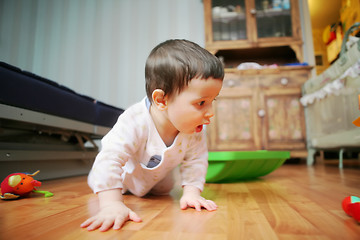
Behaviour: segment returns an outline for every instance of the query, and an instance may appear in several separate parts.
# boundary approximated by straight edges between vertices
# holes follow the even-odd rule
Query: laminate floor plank
[[[308,167],[302,164],[289,164],[282,166],[271,174],[258,179],[233,183],[206,184],[203,196],[216,202],[219,207],[217,211],[209,212],[205,210],[198,212],[193,209],[181,210],[179,206],[179,202],[182,192],[181,186],[175,187],[169,196],[147,196],[141,199],[130,194],[124,195],[125,203],[143,219],[142,223],[126,222],[120,231],[110,230],[106,232],[94,231],[90,232],[79,227],[84,220],[98,211],[98,199],[91,191],[87,185],[87,177],[83,176],[45,181],[39,189],[53,192],[54,196],[50,198],[45,198],[40,194],[32,194],[31,197],[9,201],[0,201],[0,239],[101,239],[172,239],[185,240],[250,239],[278,239],[282,240],[313,239],[329,240],[334,239],[360,239],[360,224],[344,213],[341,207],[342,200],[347,196],[351,195],[360,196],[360,169],[356,168],[339,169],[335,166],[330,166],[319,164],[312,167]]]

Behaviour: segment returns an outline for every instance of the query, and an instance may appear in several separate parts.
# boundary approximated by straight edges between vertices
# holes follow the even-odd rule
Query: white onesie
[[[123,193],[128,190],[135,195],[139,196],[143,196],[153,189],[161,180],[168,181],[168,177],[172,170],[180,164],[180,170],[182,185],[191,185],[203,190],[208,163],[208,153],[206,143],[206,136],[204,132],[189,134],[179,133],[170,147],[166,146],[158,133],[150,114],[149,109],[149,101],[145,97],[143,100],[127,109],[124,113],[120,115],[115,125],[104,137],[101,142],[103,147],[96,158],[88,178],[89,185],[95,193],[101,191],[110,189],[121,188]],[[161,161],[159,164],[152,168],[147,167],[151,158]]]

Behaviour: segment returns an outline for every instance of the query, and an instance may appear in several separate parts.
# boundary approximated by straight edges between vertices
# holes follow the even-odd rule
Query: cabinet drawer
[[[260,87],[300,87],[308,78],[308,74],[301,72],[293,72],[291,73],[287,73],[275,74],[265,75],[259,76],[259,83]]]
[[[249,76],[233,73],[226,73],[224,79],[223,84],[223,88],[243,87],[246,88],[253,88],[257,86],[257,81],[258,77],[254,75],[255,76]]]

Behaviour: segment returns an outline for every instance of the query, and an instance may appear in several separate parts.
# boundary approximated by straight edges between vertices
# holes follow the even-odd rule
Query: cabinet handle
[[[230,87],[234,87],[235,85],[235,81],[233,80],[229,80],[228,83],[229,88]]]
[[[264,117],[266,113],[264,109],[260,109],[259,111],[258,109],[258,116],[262,118]]]
[[[281,78],[280,83],[285,86],[288,84],[289,80],[286,78]]]
[[[252,15],[256,15],[257,12],[256,9],[251,9],[250,12]]]

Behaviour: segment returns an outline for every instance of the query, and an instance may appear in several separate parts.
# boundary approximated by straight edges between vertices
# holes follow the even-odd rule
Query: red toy
[[[1,194],[0,198],[4,200],[17,199],[17,198],[26,196],[30,193],[33,192],[44,193],[46,198],[54,195],[50,192],[46,191],[39,191],[34,188],[37,187],[41,186],[41,182],[38,181],[33,179],[33,175],[34,176],[40,172],[39,170],[32,174],[18,173],[14,173],[9,175],[2,181],[1,186]]]
[[[356,221],[360,222],[360,198],[355,196],[347,196],[342,202],[342,207],[345,212],[346,213],[350,216],[354,218]]]

